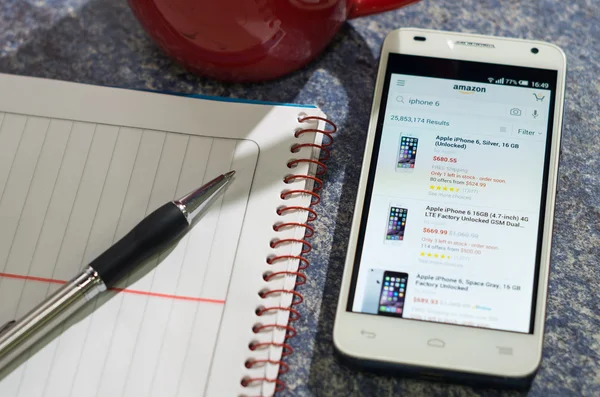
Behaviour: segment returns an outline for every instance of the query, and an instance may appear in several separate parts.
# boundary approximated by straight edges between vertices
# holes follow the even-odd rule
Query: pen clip
[[[0,336],[5,332],[9,330],[15,323],[16,325],[16,320],[12,320],[8,322],[7,323],[0,327]]]

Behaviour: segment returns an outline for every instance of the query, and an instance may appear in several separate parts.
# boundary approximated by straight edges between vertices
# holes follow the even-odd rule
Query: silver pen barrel
[[[0,327],[0,371],[17,357],[42,338],[98,294],[106,290],[105,284],[93,268],[87,267],[82,273],[63,286],[47,299],[13,324],[5,327]]]

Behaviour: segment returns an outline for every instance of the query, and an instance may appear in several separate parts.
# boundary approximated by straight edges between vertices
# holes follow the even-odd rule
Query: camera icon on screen
[[[522,113],[521,109],[517,108],[513,108],[511,109],[510,110],[510,115],[515,116],[521,116],[522,114]]]

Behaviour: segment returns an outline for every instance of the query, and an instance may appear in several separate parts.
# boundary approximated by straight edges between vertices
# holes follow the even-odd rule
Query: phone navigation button
[[[427,345],[432,347],[443,348],[445,347],[445,343],[443,340],[435,338],[434,338],[427,340]]]
[[[364,330],[361,330],[361,335],[369,339],[374,339],[376,338],[376,334],[373,332],[368,331]]]

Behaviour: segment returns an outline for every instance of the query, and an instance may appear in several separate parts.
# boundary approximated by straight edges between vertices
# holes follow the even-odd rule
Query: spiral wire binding
[[[312,128],[298,129],[294,134],[296,138],[308,133],[321,133],[326,139],[320,144],[311,143],[293,144],[290,153],[298,153],[302,147],[320,148],[320,156],[318,160],[312,159],[294,159],[288,161],[287,167],[292,169],[301,163],[308,163],[315,164],[317,168],[315,176],[308,175],[290,174],[282,180],[287,184],[299,179],[305,179],[314,181],[313,191],[301,189],[283,191],[280,195],[281,199],[285,200],[301,195],[311,195],[311,202],[308,207],[296,206],[281,206],[276,211],[277,215],[282,216],[291,211],[304,211],[308,213],[306,223],[288,222],[277,223],[273,225],[273,231],[278,232],[284,228],[293,228],[300,227],[306,229],[303,239],[290,238],[282,239],[273,239],[270,243],[271,248],[275,248],[280,245],[298,243],[302,244],[302,249],[300,255],[280,255],[267,257],[266,262],[271,265],[278,261],[296,259],[301,261],[297,271],[282,271],[274,272],[268,271],[263,274],[263,279],[268,282],[275,278],[288,275],[296,277],[295,287],[306,283],[307,277],[304,271],[309,267],[309,261],[302,256],[312,250],[312,245],[306,240],[314,235],[314,228],[309,224],[317,219],[317,212],[312,207],[319,204],[320,196],[317,192],[323,188],[322,176],[326,173],[327,168],[324,162],[330,158],[331,153],[328,147],[333,144],[333,135],[337,130],[336,124],[325,118],[314,116],[299,116],[298,122],[303,123],[309,121],[322,121],[329,125],[330,130]],[[301,314],[294,307],[305,301],[302,294],[293,289],[267,289],[259,291],[259,296],[265,299],[277,294],[291,294],[293,298],[290,307],[271,306],[272,307],[258,306],[255,313],[259,317],[266,313],[271,313],[275,311],[284,311],[289,312],[288,325],[256,323],[252,329],[254,333],[269,332],[275,328],[281,329],[286,331],[284,343],[267,342],[251,342],[248,347],[251,352],[268,348],[273,346],[282,348],[282,355],[280,360],[254,359],[248,359],[244,366],[249,369],[264,366],[268,364],[279,365],[279,375],[288,372],[290,366],[282,359],[293,353],[293,348],[285,341],[297,335],[297,331],[290,324],[300,319]],[[285,383],[277,378],[255,377],[246,377],[241,380],[242,387],[264,383],[275,383],[275,393],[285,390]]]

